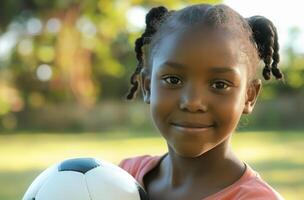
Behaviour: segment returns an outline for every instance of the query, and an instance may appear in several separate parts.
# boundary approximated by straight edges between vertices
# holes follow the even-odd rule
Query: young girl
[[[261,178],[248,164],[240,160],[232,151],[230,141],[242,114],[250,114],[253,109],[261,88],[261,81],[256,75],[257,68],[260,60],[264,60],[263,78],[269,80],[272,74],[276,79],[284,79],[277,65],[279,61],[279,49],[277,31],[271,21],[261,16],[256,16],[249,18],[244,18],[226,5],[214,5],[201,4],[187,7],[177,11],[169,11],[163,6],[151,9],[146,17],[146,30],[136,41],[135,49],[138,62],[137,68],[131,78],[132,87],[126,99],[132,100],[140,87],[145,101],[150,107],[154,123],[167,143],[168,153],[161,156],[152,156],[146,155],[123,160],[119,165],[137,179],[145,189],[151,200],[241,200],[272,200],[283,199],[275,190],[265,182]]]

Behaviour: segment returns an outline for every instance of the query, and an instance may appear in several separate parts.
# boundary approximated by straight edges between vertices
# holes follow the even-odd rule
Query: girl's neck
[[[240,170],[244,169],[244,165],[234,154],[231,149],[229,139],[227,139],[216,147],[200,156],[195,158],[188,158],[182,157],[175,153],[174,150],[169,147],[169,152],[167,156],[163,160],[161,164],[161,171],[163,177],[164,175],[169,182],[168,184],[172,187],[177,188],[182,186],[186,184],[188,185],[196,182],[200,183],[204,180],[210,184],[217,184],[215,180],[222,180],[222,183],[226,181],[223,179],[231,179],[232,176],[236,176],[239,174]]]

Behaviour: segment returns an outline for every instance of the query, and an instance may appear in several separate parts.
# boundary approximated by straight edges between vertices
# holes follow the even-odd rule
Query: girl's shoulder
[[[203,200],[212,200],[216,199],[231,200],[253,200],[257,199],[264,200],[284,200],[284,198],[273,188],[265,181],[261,178],[262,177],[247,164],[246,165],[246,170],[242,177],[234,183],[221,191],[210,196]]]
[[[138,182],[142,184],[142,180],[144,175],[149,171],[155,167],[158,163],[162,157],[163,156],[140,155],[142,156],[138,156],[124,159],[117,165],[126,171],[135,178]]]
[[[158,156],[144,155],[140,155],[142,156],[138,156],[122,159],[118,165],[118,166],[129,172],[136,171],[143,168],[152,161],[156,159],[157,159]]]

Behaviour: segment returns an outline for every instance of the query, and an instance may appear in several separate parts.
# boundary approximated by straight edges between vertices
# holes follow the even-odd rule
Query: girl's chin
[[[195,149],[191,148],[187,147],[189,148],[174,148],[174,152],[181,157],[186,158],[196,158],[201,156],[210,150],[211,149]]]

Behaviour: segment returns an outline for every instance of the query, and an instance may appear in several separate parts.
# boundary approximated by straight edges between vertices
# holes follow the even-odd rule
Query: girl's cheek
[[[232,95],[224,98],[220,98],[216,100],[212,101],[214,102],[213,106],[216,106],[217,104],[217,108],[215,109],[217,113],[217,116],[220,116],[221,121],[227,121],[227,120],[232,122],[232,125],[236,123],[240,117],[242,113],[243,109],[243,100],[240,95]]]
[[[178,98],[178,94],[177,90],[171,89],[166,88],[160,80],[154,81],[154,84],[152,85],[151,92],[151,100],[152,100],[161,104],[166,104],[175,102],[174,101],[174,99]]]

